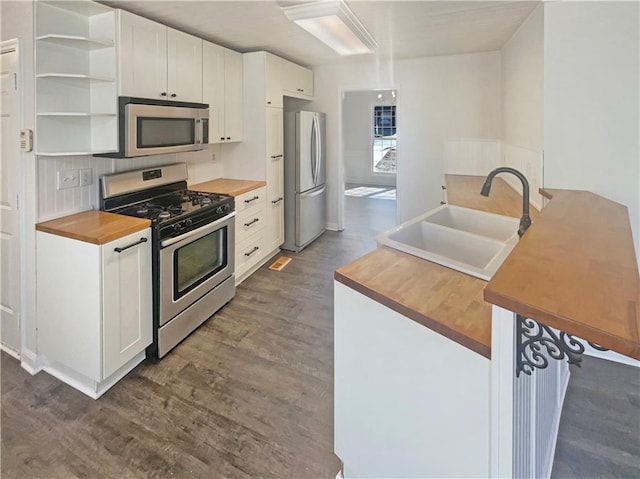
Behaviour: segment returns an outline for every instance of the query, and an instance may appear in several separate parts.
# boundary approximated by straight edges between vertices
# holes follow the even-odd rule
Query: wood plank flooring
[[[333,270],[376,247],[374,235],[395,225],[395,201],[347,198],[347,229],[340,233],[328,231],[300,254],[286,253],[294,259],[280,273],[264,267],[239,286],[236,297],[160,362],[145,361],[96,402],[43,372],[31,377],[9,356],[2,354],[1,478],[185,478],[334,478],[341,465],[333,452]]]
[[[341,465],[333,452],[333,270],[376,247],[374,235],[395,225],[395,201],[346,197],[346,231],[328,232],[299,254],[286,253],[294,259],[281,273],[264,267],[239,286],[235,299],[160,362],[144,362],[96,402],[43,372],[33,377],[20,368],[19,363],[3,353],[1,364],[1,437],[0,474],[3,479],[24,478],[333,478]],[[573,373],[560,432],[553,477],[640,477],[640,424],[639,370],[586,357],[584,367]]]

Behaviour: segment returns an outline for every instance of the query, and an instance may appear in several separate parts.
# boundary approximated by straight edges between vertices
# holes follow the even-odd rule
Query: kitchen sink
[[[488,281],[513,249],[518,240],[517,231],[519,223],[518,219],[450,205],[444,205],[404,223],[380,235],[376,239],[380,245],[384,245],[479,278]]]

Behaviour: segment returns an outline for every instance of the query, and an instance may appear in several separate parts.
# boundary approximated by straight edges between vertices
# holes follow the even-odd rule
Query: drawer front
[[[236,211],[239,216],[243,211],[255,210],[261,204],[265,204],[266,198],[266,187],[261,187],[242,194],[235,198],[235,205]]]
[[[238,245],[254,233],[264,229],[266,222],[266,205],[264,201],[262,201],[254,207],[250,207],[235,217],[235,224],[236,244]]]
[[[258,231],[251,235],[239,244],[236,250],[236,277],[240,277],[246,271],[262,259],[266,251],[265,246],[265,237],[263,231]]]

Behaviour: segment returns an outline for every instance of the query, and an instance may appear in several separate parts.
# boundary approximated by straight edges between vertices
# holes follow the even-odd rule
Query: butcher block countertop
[[[636,359],[640,359],[639,277],[627,207],[586,191],[547,190],[542,193],[551,200],[488,284],[484,292],[485,300],[575,336]]]
[[[99,211],[91,210],[36,224],[36,230],[99,245],[101,245],[149,227],[152,224],[150,220]]]
[[[246,180],[223,178],[188,186],[190,190],[192,190],[210,193],[215,193],[233,196],[238,196],[242,194],[266,185],[266,181]]]
[[[380,247],[375,250],[338,269],[334,276],[336,280],[388,307],[441,334],[487,358],[491,358],[491,305],[483,300],[483,290],[487,283],[482,280],[442,266],[387,247]],[[523,199],[500,178],[495,178],[490,198],[485,198],[479,194],[484,181],[484,177],[447,175],[446,179],[449,203],[461,206],[504,215],[519,216]],[[532,207],[532,217],[539,212]]]
[[[533,224],[489,283],[467,275],[386,247],[381,247],[338,269],[335,274],[336,280],[468,348],[487,358],[491,357],[491,303],[539,321],[547,325],[633,358],[640,359],[640,337],[639,278],[631,231],[626,207],[588,192],[557,190],[546,190],[541,193],[551,200],[541,213],[532,209]],[[462,176],[447,176],[448,203],[518,217],[521,207],[521,197],[495,179],[489,202],[478,194],[485,178]]]

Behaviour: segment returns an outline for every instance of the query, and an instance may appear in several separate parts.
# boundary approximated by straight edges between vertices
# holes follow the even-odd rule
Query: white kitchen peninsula
[[[489,283],[388,248],[380,248],[335,271],[335,452],[343,463],[344,477],[550,477],[563,398],[569,378],[567,357],[579,362],[580,348],[565,340],[559,360],[552,359],[536,333],[542,324],[552,333],[559,330],[635,358],[640,358],[637,267],[626,208],[589,192],[558,192]],[[526,353],[533,340],[541,349],[549,365],[532,363]],[[534,319],[532,330],[525,331],[524,317]],[[588,224],[589,235],[582,234]]]

